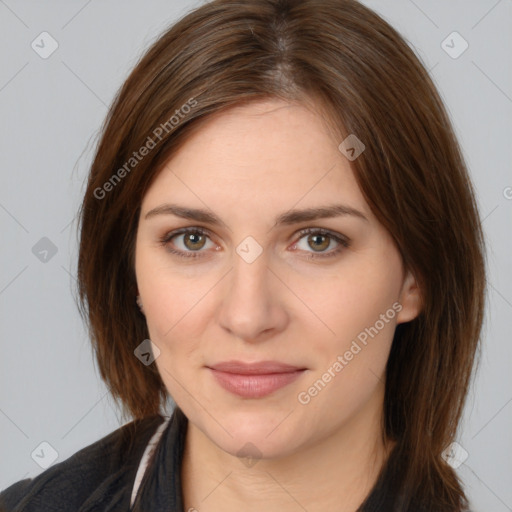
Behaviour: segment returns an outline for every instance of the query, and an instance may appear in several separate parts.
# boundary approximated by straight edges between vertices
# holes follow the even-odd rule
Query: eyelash
[[[299,237],[295,245],[306,235],[317,235],[326,236],[338,243],[338,247],[326,253],[310,253],[307,259],[328,258],[333,257],[337,255],[345,249],[350,247],[350,241],[345,237],[322,228],[306,228],[298,232]],[[183,228],[166,234],[160,238],[159,243],[163,246],[171,253],[184,258],[193,258],[202,257],[201,251],[182,251],[173,249],[169,245],[172,239],[180,235],[191,233],[209,237],[209,232],[199,227],[191,227],[189,228]]]

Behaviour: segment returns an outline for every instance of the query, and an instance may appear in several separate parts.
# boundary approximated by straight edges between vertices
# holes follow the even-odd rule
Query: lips
[[[275,361],[265,361],[254,363],[246,363],[239,361],[226,361],[228,362],[223,362],[210,366],[210,368],[216,370],[228,373],[251,375],[271,374],[278,373],[288,373],[304,369],[298,367]]]
[[[260,398],[266,396],[291,383],[303,374],[306,369],[291,365],[275,361],[265,361],[254,363],[246,363],[239,361],[226,361],[207,367],[210,371],[218,384],[226,390],[238,396],[246,398]]]

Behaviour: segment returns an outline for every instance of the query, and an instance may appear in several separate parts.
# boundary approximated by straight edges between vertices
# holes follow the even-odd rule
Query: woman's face
[[[155,362],[167,389],[193,425],[222,450],[235,455],[248,448],[266,459],[293,453],[342,433],[378,424],[384,395],[385,367],[397,323],[411,320],[418,314],[419,293],[411,275],[404,272],[399,254],[386,230],[372,214],[356,182],[348,159],[337,147],[342,141],[333,140],[320,116],[307,108],[277,100],[267,100],[228,110],[212,118],[176,153],[153,183],[143,199],[136,246],[136,275],[151,340],[161,351]]]

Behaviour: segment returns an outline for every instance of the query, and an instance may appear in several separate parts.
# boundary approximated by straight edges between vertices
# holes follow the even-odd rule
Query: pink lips
[[[217,364],[208,367],[217,381],[223,388],[232,393],[245,398],[259,398],[267,395],[291,383],[302,374],[305,369],[274,361],[265,361],[250,364],[237,361],[228,361]]]

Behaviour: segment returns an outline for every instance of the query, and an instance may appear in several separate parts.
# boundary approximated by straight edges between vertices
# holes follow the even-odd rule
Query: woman
[[[31,480],[19,481],[1,495],[6,510],[39,510],[50,507],[86,511],[134,510],[211,511],[223,510],[450,511],[467,511],[467,498],[446,454],[455,437],[472,371],[482,323],[485,284],[482,234],[472,186],[446,111],[427,72],[398,33],[372,11],[353,0],[218,0],[202,6],[180,20],[151,47],[126,80],[109,113],[90,173],[82,208],[78,278],[83,309],[103,379],[134,421]],[[177,405],[170,419],[162,415],[162,404],[170,395]]]

